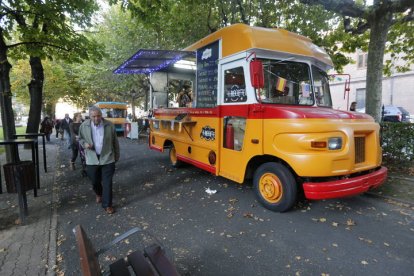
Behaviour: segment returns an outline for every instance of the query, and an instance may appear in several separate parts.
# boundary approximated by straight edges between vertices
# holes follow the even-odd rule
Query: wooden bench
[[[163,248],[155,243],[146,247],[145,247],[143,251],[139,250],[129,254],[126,258],[122,258],[109,265],[110,275],[117,276],[142,275],[151,275],[172,276],[179,275],[175,267],[167,257]],[[98,276],[102,275],[99,263],[98,256],[106,251],[114,245],[123,240],[132,234],[141,230],[138,228],[134,228],[121,235],[98,251],[96,251],[81,225],[77,225],[73,230],[79,250],[82,275],[85,276]]]

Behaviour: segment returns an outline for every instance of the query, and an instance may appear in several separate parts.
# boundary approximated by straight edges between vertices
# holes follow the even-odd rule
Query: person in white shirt
[[[112,205],[112,181],[115,170],[115,163],[119,160],[120,156],[119,143],[117,137],[115,128],[113,123],[102,118],[102,113],[101,109],[93,105],[89,110],[89,115],[90,119],[84,121],[80,127],[79,132],[79,142],[85,150],[86,172],[92,183],[93,188],[96,195],[96,203],[102,203],[102,206],[109,215],[115,212],[115,211]]]

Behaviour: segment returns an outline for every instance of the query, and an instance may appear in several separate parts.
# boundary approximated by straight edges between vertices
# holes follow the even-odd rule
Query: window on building
[[[360,112],[365,112],[366,93],[366,89],[364,88],[357,88],[356,91],[356,101],[357,103],[356,110]]]
[[[362,69],[367,67],[367,64],[368,54],[363,52],[358,52],[357,57],[357,67],[358,69]]]

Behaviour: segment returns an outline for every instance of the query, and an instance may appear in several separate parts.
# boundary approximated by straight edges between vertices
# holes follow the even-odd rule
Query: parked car
[[[393,106],[389,105],[390,106],[384,106],[384,110],[383,119],[384,122],[410,122],[410,113],[402,107]]]

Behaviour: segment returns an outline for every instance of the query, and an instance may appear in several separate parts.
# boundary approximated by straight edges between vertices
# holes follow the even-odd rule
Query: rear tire
[[[273,211],[282,212],[288,211],[296,202],[297,196],[297,185],[294,176],[287,167],[279,163],[270,162],[263,164],[255,171],[253,181],[254,190],[259,202],[266,208]]]
[[[174,145],[170,148],[169,152],[169,156],[171,164],[173,167],[178,168],[182,166],[183,164],[183,162],[179,160],[178,160],[176,151]]]

